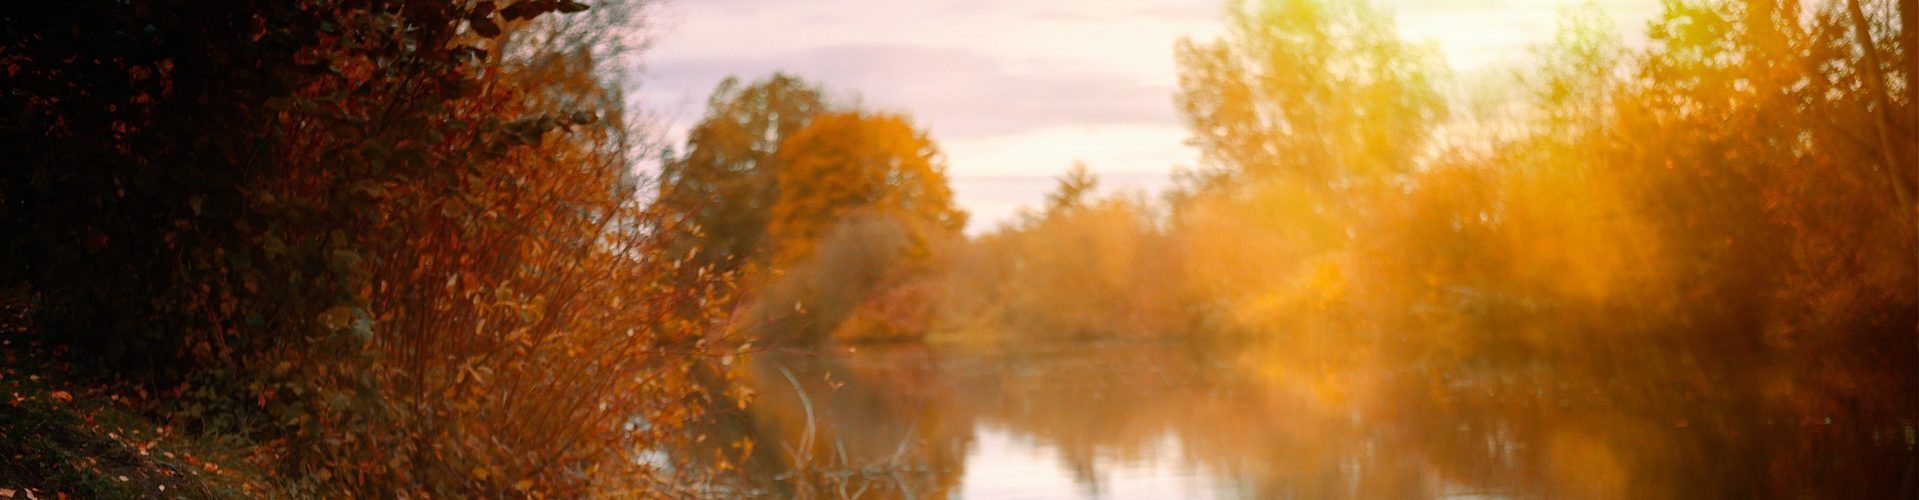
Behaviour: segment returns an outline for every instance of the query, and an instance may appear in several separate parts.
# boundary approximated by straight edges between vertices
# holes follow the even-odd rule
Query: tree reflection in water
[[[742,467],[729,476],[735,486],[767,496],[892,498],[1008,495],[1134,497],[1154,491],[1214,497],[1398,498],[1471,495],[1573,497],[1889,497],[1913,493],[1915,447],[1909,402],[1887,391],[1874,400],[1858,387],[1830,387],[1785,367],[1742,371],[1689,359],[1642,359],[1633,370],[1595,370],[1591,364],[1473,360],[1436,368],[1317,364],[1312,370],[1274,370],[1270,348],[1130,343],[1008,351],[915,345],[863,347],[824,355],[763,354],[749,363],[748,383],[758,394],[747,407],[714,423],[700,453],[727,450],[739,457],[742,436],[753,443]],[[1910,384],[1905,373],[1882,373],[1877,385]],[[807,405],[813,413],[814,438],[806,445]]]

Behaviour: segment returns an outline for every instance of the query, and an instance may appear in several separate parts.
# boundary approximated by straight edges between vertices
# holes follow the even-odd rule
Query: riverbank
[[[5,317],[0,320],[0,426],[0,499],[129,498],[246,498],[282,496],[269,477],[247,460],[255,448],[236,438],[219,439],[189,434],[149,418],[156,401],[136,391],[82,382],[60,352],[32,338],[33,333],[22,320],[23,306],[7,303]]]

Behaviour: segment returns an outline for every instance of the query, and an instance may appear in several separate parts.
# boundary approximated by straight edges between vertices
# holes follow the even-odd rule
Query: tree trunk
[[[1898,203],[1907,213],[1908,222],[1913,225],[1912,251],[1914,259],[1915,289],[1919,291],[1919,205],[1914,204],[1907,185],[1907,172],[1892,129],[1894,117],[1898,116],[1892,108],[1892,100],[1888,90],[1886,74],[1881,62],[1876,44],[1871,34],[1871,25],[1858,0],[1847,0],[1847,8],[1851,21],[1854,40],[1861,51],[1870,106],[1874,108],[1871,114],[1882,164],[1893,186]],[[1901,36],[1902,43],[1911,41],[1916,33],[1906,27],[1915,23],[1915,17],[1919,15],[1911,6],[1919,0],[1900,0]],[[1903,51],[1907,66],[1905,72],[1908,85],[1913,82],[1912,65],[1916,56],[1908,44]],[[1915,347],[1919,349],[1919,320],[1914,323]]]

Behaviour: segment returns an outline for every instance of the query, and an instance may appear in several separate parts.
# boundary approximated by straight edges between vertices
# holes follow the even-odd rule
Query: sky
[[[639,102],[669,123],[668,140],[682,143],[685,131],[698,121],[711,88],[730,74],[751,81],[781,70],[824,85],[833,96],[872,109],[906,113],[945,151],[957,203],[973,214],[967,230],[976,234],[1014,216],[1020,207],[1037,205],[1059,175],[1076,161],[1085,161],[1107,190],[1159,190],[1174,167],[1197,165],[1197,152],[1183,143],[1186,136],[1174,106],[1177,77],[1172,48],[1179,39],[1213,40],[1223,32],[1220,1],[1208,0],[669,0],[654,13],[656,38],[635,78]],[[1394,14],[1405,40],[1434,44],[1456,74],[1488,73],[1524,61],[1532,47],[1551,40],[1566,0],[1378,0]],[[1628,39],[1642,36],[1644,21],[1657,13],[1658,0],[1592,0]]]

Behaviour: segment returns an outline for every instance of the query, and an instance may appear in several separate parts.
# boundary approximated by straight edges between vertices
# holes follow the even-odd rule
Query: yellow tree
[[[1330,0],[1268,0],[1233,4],[1228,11],[1227,37],[1213,42],[1182,41],[1177,48],[1181,88],[1176,100],[1205,162],[1222,174],[1260,178],[1289,177],[1315,183],[1335,183],[1358,176],[1406,172],[1427,141],[1429,127],[1437,124],[1445,109],[1432,83],[1440,68],[1431,50],[1400,41],[1390,17],[1362,2]]]
[[[1432,50],[1400,41],[1390,16],[1364,2],[1337,0],[1259,0],[1229,4],[1226,35],[1217,41],[1183,41],[1176,47],[1181,86],[1176,101],[1204,165],[1190,196],[1173,217],[1191,255],[1187,276],[1195,289],[1227,298],[1216,313],[1234,322],[1261,324],[1254,329],[1274,330],[1268,319],[1308,318],[1296,297],[1326,295],[1311,288],[1334,289],[1340,272],[1339,253],[1359,234],[1354,224],[1373,193],[1389,191],[1416,168],[1446,110],[1434,83],[1443,70]]]

